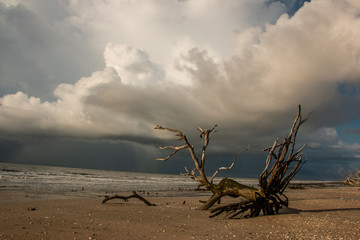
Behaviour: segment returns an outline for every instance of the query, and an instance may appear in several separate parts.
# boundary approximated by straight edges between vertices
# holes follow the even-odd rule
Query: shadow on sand
[[[335,209],[322,209],[306,210],[298,210],[301,212],[331,212],[346,211],[360,211],[360,208],[337,208]]]
[[[302,212],[306,213],[306,212],[310,213],[331,212],[350,211],[360,211],[360,208],[345,208],[327,209],[319,209],[307,210],[303,210],[292,208],[285,208],[281,210],[280,209],[280,214],[298,214]]]

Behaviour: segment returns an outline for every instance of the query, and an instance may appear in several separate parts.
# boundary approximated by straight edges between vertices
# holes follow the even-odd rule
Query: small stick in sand
[[[155,204],[150,203],[150,202],[141,196],[136,193],[136,191],[133,191],[133,194],[129,196],[126,197],[118,195],[117,194],[113,196],[106,196],[104,200],[101,202],[104,203],[112,199],[121,199],[125,201],[125,202],[129,200],[128,199],[132,198],[136,198],[140,200],[146,204],[148,206],[155,206]]]

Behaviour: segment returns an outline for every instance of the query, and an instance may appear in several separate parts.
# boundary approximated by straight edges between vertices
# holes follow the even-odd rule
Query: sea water
[[[17,190],[32,193],[68,194],[80,196],[94,196],[98,194],[123,193],[123,192],[142,191],[148,193],[156,194],[156,196],[168,196],[170,191],[173,196],[174,193],[181,195],[197,194],[194,190],[198,187],[198,183],[186,176],[162,174],[141,173],[77,168],[31,165],[20,164],[0,163],[0,190]],[[251,186],[257,186],[257,180],[249,178],[233,178],[237,181],[243,184]],[[219,182],[219,179],[214,180]]]

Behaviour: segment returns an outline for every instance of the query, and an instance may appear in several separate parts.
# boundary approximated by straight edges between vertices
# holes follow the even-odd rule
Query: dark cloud
[[[77,167],[82,167],[123,171],[134,171],[157,172],[159,167],[159,162],[155,161],[155,155],[156,149],[151,147],[146,147],[132,143],[117,141],[95,141],[97,142],[69,139],[49,139],[45,140],[39,140],[19,143],[15,142],[3,141],[0,142],[2,162],[27,163],[46,165]]]
[[[17,141],[8,140],[0,139],[0,159],[3,161],[11,162],[14,161],[18,153],[22,149],[24,145],[21,143]]]
[[[90,74],[95,70],[104,66],[101,60],[101,51],[99,54],[100,59],[95,58],[95,53],[88,46],[83,44],[82,39],[65,24],[60,25],[59,18],[65,16],[61,14],[57,16],[63,9],[63,7],[54,12],[55,7],[47,3],[40,7],[45,8],[50,7],[49,12],[45,10],[38,12],[33,11],[30,7],[24,4],[32,4],[29,2],[22,4],[18,4],[14,6],[7,6],[0,2],[0,53],[2,60],[0,63],[0,94],[15,93],[18,91],[22,91],[32,96],[37,96],[43,99],[53,100],[53,91],[56,86],[61,83],[73,83],[82,77]],[[41,4],[36,4],[36,6],[31,6],[38,10]]]
[[[103,2],[73,1],[42,4],[35,0],[14,4],[3,2],[0,6],[0,53],[4,61],[0,61],[1,93],[0,104],[0,138],[27,142],[15,160],[39,163],[85,165],[89,167],[113,166],[115,162],[110,153],[117,157],[123,154],[126,161],[135,161],[123,169],[140,169],[147,164],[138,153],[154,156],[154,145],[165,143],[174,136],[153,129],[156,124],[180,129],[191,138],[196,146],[201,144],[195,127],[209,128],[218,123],[220,130],[213,141],[211,153],[222,159],[250,144],[254,152],[248,158],[257,160],[240,163],[255,174],[263,163],[257,155],[260,149],[269,146],[276,137],[285,136],[296,114],[298,104],[302,104],[305,114],[313,110],[310,120],[299,134],[299,143],[308,143],[314,149],[330,149],[340,165],[345,164],[341,159],[357,159],[360,154],[358,143],[343,141],[344,130],[339,136],[337,128],[357,119],[359,115],[359,62],[360,44],[359,5],[353,1],[291,1],[212,1],[204,6],[204,1],[151,1],[133,0],[126,4],[113,0]],[[76,139],[95,141],[91,143],[76,143]],[[94,152],[82,155],[89,146]],[[314,158],[326,159],[310,151]],[[81,158],[90,155],[88,164]],[[41,146],[49,141],[48,149]],[[103,153],[105,161],[99,161]]]

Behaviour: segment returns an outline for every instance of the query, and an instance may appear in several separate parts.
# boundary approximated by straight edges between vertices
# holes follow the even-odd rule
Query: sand
[[[286,192],[291,202],[289,208],[283,210],[280,215],[258,217],[249,219],[225,219],[221,216],[216,218],[209,218],[209,212],[195,209],[200,206],[199,200],[205,200],[207,197],[152,197],[146,198],[158,206],[148,206],[136,199],[131,199],[126,203],[120,200],[113,200],[101,205],[102,197],[82,198],[71,196],[57,196],[46,194],[31,194],[18,191],[0,190],[0,239],[161,239],[174,239],[178,240],[187,239],[360,239],[360,187],[337,187],[335,188],[319,188],[291,189]],[[226,201],[235,201],[230,198]]]

